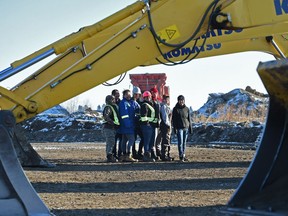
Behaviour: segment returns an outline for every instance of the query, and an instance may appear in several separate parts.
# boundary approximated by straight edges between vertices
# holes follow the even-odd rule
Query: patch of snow
[[[66,109],[59,105],[57,105],[37,115],[43,116],[41,115],[54,116],[52,115],[57,116],[65,116],[69,115],[69,113]]]

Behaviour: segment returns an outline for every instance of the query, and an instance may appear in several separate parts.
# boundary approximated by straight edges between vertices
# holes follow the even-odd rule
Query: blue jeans
[[[186,145],[188,134],[188,129],[177,129],[177,134],[178,144],[178,148],[179,156],[180,158],[185,157],[185,153]]]
[[[131,154],[132,152],[132,147],[134,143],[135,139],[135,135],[133,134],[122,134],[122,139],[121,148],[123,152],[123,154]],[[128,145],[127,143],[128,141]]]
[[[155,136],[155,128],[149,125],[141,125],[141,130],[143,135],[144,145],[144,153],[147,152],[151,152],[151,150],[154,146]]]

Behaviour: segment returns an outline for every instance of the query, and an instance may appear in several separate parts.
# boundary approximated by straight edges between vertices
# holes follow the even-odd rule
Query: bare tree
[[[75,98],[72,98],[69,100],[61,104],[69,113],[72,113],[78,110],[79,100],[79,98],[77,97],[73,97]]]
[[[86,108],[84,109],[91,108],[92,108],[92,105],[90,99],[89,100],[88,98],[84,100],[82,105]]]

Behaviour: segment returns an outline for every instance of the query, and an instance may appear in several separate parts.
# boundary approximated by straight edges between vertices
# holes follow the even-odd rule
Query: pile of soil
[[[90,122],[82,122],[80,127],[79,124],[81,124],[74,121],[73,120],[73,124],[70,125],[61,129],[55,127],[56,121],[42,122],[38,120],[35,121],[27,127],[24,123],[22,127],[23,127],[27,135],[27,139],[31,142],[104,142],[105,140],[101,129],[101,125],[94,125]],[[263,126],[261,125],[252,126],[245,124],[239,124],[228,122],[223,123],[207,124],[198,124],[193,126],[193,133],[188,136],[188,142],[198,144],[205,144],[217,142],[222,142],[231,143],[235,142],[242,143],[253,143],[257,142],[260,138],[263,131]],[[175,136],[172,131],[172,136],[174,143],[176,140]],[[45,128],[49,128],[49,130],[44,130]]]

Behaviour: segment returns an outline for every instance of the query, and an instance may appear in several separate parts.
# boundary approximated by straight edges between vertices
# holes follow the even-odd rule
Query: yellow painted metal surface
[[[158,32],[157,33],[157,34],[161,39],[167,41],[165,42],[170,42],[174,40],[175,39],[179,38],[180,36],[181,35],[179,30],[176,25],[172,25],[170,26],[169,26],[163,29]]]
[[[59,54],[64,53],[68,49],[79,44],[80,43],[84,40],[89,38],[98,33],[106,29],[132,15],[139,12],[140,11],[144,8],[145,4],[142,1],[138,1],[133,4],[125,8],[106,18],[101,21],[94,24],[93,25],[82,28],[81,31],[76,32],[69,35],[59,40],[54,43],[49,45],[22,59],[14,62],[10,66],[16,67],[29,60],[46,51],[51,49],[52,47],[55,51],[55,54]]]
[[[259,75],[261,78],[266,88],[270,95],[270,97],[272,97],[278,102],[283,105],[287,110],[288,108],[288,93],[287,95],[288,89],[288,59],[281,59],[283,60],[264,62],[266,63],[259,63],[257,70]]]
[[[249,28],[262,25],[275,24],[281,22],[286,22],[288,18],[288,9],[285,1],[281,0],[238,0],[221,11],[224,13],[228,13],[231,17],[232,25],[234,27]]]
[[[189,43],[180,49],[168,52],[164,56],[172,61],[178,62],[182,60],[190,54],[192,58],[196,53],[197,51],[201,51],[197,58],[202,58],[227,54],[243,52],[250,51],[255,51],[264,52],[273,55],[278,58],[282,58],[278,52],[271,43],[267,42],[266,37],[267,35],[271,35],[285,56],[288,56],[288,39],[287,34],[282,32],[288,30],[288,23],[279,23],[275,25],[269,25],[261,26],[253,28],[232,30],[223,30],[217,29],[211,30],[206,36],[206,34],[198,40],[196,47],[193,47],[195,42],[194,40]],[[147,65],[145,66],[159,64],[159,62],[154,58],[142,65]],[[207,38],[206,42],[203,48],[200,47],[203,42],[204,36]],[[161,62],[168,62],[160,55],[158,58]]]

